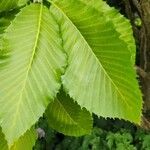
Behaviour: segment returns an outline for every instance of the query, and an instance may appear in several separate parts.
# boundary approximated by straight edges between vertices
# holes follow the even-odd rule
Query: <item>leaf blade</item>
[[[120,39],[127,43],[128,47],[128,49],[131,53],[131,60],[134,66],[135,62],[135,58],[136,48],[135,41],[133,35],[132,27],[128,19],[127,19],[122,15],[114,8],[107,5],[105,1],[101,1],[101,0],[100,1],[94,0],[89,1],[87,0],[82,0],[82,2],[86,3],[86,4],[91,6],[95,8],[101,13],[103,13],[107,19],[112,21],[113,25],[115,26],[115,30],[120,34]]]
[[[26,132],[23,136],[21,136],[19,140],[14,143],[14,145],[9,149],[12,150],[23,150],[21,149],[25,146],[23,145],[26,145],[26,150],[31,150],[35,144],[37,137],[37,135],[35,130],[32,126],[32,128]],[[0,140],[1,138],[0,146],[1,150],[9,150],[7,143],[7,142],[4,137],[4,133],[3,135],[2,131],[0,131]]]
[[[65,89],[73,99],[77,101],[79,105],[86,108],[91,112],[104,117],[117,118],[128,120],[136,123],[140,123],[141,118],[142,98],[136,78],[136,75],[133,66],[131,62],[131,53],[129,52],[127,43],[120,38],[120,34],[116,30],[114,24],[109,18],[109,20],[103,15],[104,14],[93,7],[88,5],[81,0],[76,1],[62,0],[63,1],[57,0],[55,2],[51,2],[53,6],[49,9],[57,19],[60,25],[63,32],[63,39],[68,44],[64,44],[64,48],[69,58],[67,63],[69,64],[64,76],[62,77],[62,81]],[[73,38],[69,41],[70,36]]]
[[[0,3],[0,12],[5,11],[10,11],[8,10],[12,9],[16,7],[19,0],[7,0],[7,1],[5,0],[1,0]]]
[[[25,7],[16,18],[9,27],[5,35],[6,45],[6,49],[9,49],[10,57],[5,67],[0,69],[0,80],[2,81],[0,84],[1,89],[0,92],[0,103],[3,107],[0,111],[1,120],[0,120],[3,132],[5,135],[8,142],[9,147],[24,133],[35,123],[44,112],[46,108],[56,95],[60,87],[60,75],[64,72],[64,68],[66,63],[65,56],[61,49],[61,43],[59,31],[57,24],[49,12],[48,9],[41,4],[32,4],[32,5]],[[53,38],[51,37],[51,33],[53,33]]]
[[[57,130],[57,131],[69,136],[80,136],[91,133],[92,125],[92,118],[90,114],[85,108],[83,109],[81,109],[79,105],[72,100],[65,92],[61,91],[57,96],[57,98],[51,103],[47,109],[46,114],[49,126]]]

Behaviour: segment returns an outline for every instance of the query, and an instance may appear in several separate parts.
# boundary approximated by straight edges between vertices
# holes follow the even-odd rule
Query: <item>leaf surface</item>
[[[13,10],[13,11],[5,13],[0,17],[0,40],[2,41],[3,33],[4,35],[5,31],[10,24],[11,22],[15,17],[15,15],[20,11],[16,10]],[[1,45],[2,45],[2,43],[1,41],[0,44]],[[0,46],[0,50],[1,50],[1,46]]]
[[[35,129],[34,128],[33,126],[31,129],[27,131],[24,135],[20,137],[18,141],[14,143],[14,145],[9,149],[12,150],[22,150],[24,146],[25,150],[32,150],[34,145],[35,145],[35,143],[37,139],[37,134]]]
[[[49,126],[58,131],[66,135],[73,136],[81,136],[90,133],[92,128],[92,118],[90,114],[85,108],[81,109],[79,105],[70,98],[65,92],[61,91],[58,95],[56,99],[51,103],[47,109],[46,114]]]
[[[32,127],[31,129],[27,131],[24,135],[20,137],[20,139],[16,142],[14,144],[10,149],[8,147],[7,142],[4,137],[4,135],[0,129],[0,146],[1,150],[21,150],[22,150],[24,146],[26,150],[31,150],[35,144],[37,137],[37,135],[35,129]]]
[[[118,10],[114,8],[107,5],[105,1],[99,0],[80,0],[85,3],[87,3],[85,4],[95,8],[96,9],[102,14],[106,17],[104,18],[106,18],[112,22],[114,26],[116,31],[120,34],[120,39],[127,43],[128,47],[128,49],[131,53],[131,60],[134,66],[135,62],[135,58],[136,48],[135,41],[133,35],[132,27],[128,19],[127,19],[122,15],[118,12]]]
[[[0,129],[0,146],[1,150],[8,150],[7,143],[7,142],[4,137],[4,135],[1,130],[1,127]]]
[[[6,31],[5,37],[5,41],[3,47],[8,50],[9,58],[5,67],[0,68],[0,108],[0,123],[2,127],[2,130],[8,142],[9,147],[35,123],[41,117],[45,110],[48,105],[56,95],[60,87],[60,76],[64,71],[64,67],[66,63],[66,57],[62,51],[62,41],[60,38],[59,27],[56,22],[51,15],[47,8],[40,4],[33,4],[22,9],[15,19]]]
[[[22,6],[27,4],[28,1],[29,3],[29,0],[19,0],[18,2],[18,6]]]
[[[142,98],[138,83],[136,79],[136,75],[133,64],[131,61],[131,53],[128,49],[129,44],[121,39],[119,31],[117,31],[113,21],[107,18],[104,13],[96,8],[95,7],[94,2],[92,6],[80,0],[56,0],[55,2],[51,2],[52,4],[50,10],[53,14],[57,20],[60,25],[65,50],[68,56],[68,66],[64,76],[62,77],[62,81],[65,89],[73,99],[77,101],[80,106],[84,107],[91,112],[93,112],[99,116],[114,118],[118,118],[128,120],[136,123],[140,123],[141,118]]]
[[[0,0],[0,12],[5,11],[7,11],[16,7],[19,0]]]

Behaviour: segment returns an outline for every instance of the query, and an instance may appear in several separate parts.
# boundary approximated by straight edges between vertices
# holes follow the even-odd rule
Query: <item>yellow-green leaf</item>
[[[116,30],[116,26],[113,20],[109,19],[110,14],[105,14],[103,10],[98,10],[95,6],[96,4],[89,5],[86,1],[82,0],[55,0],[50,8],[50,10],[53,14],[57,21],[60,25],[64,46],[65,51],[68,56],[68,66],[65,73],[62,78],[62,81],[65,89],[74,100],[78,102],[79,105],[96,114],[99,116],[114,118],[118,118],[128,120],[132,122],[140,123],[141,118],[142,98],[138,83],[136,79],[136,73],[134,69],[133,62],[131,59],[131,53],[128,48],[129,48],[129,43],[121,38],[119,31],[120,30]]]
[[[8,11],[16,7],[19,0],[0,0],[0,12],[4,11]]]
[[[13,146],[9,149],[7,144],[7,140],[6,142],[4,135],[1,130],[0,128],[0,149],[3,150],[22,150],[23,148],[23,147],[27,150],[32,150],[32,149],[35,144],[37,138],[37,134],[35,129],[32,127],[31,129],[27,131],[24,135],[20,137],[18,141],[15,142]]]
[[[43,4],[32,4],[24,8],[20,12],[15,19],[11,24],[6,31],[3,48],[7,50],[9,58],[5,66],[0,68],[0,108],[0,125],[2,126],[2,130],[8,142],[9,147],[22,135],[41,117],[45,110],[48,105],[56,95],[61,85],[60,80],[61,75],[64,71],[64,67],[66,62],[66,57],[62,51],[62,41],[60,38],[60,34],[59,27],[46,7],[43,6]]]

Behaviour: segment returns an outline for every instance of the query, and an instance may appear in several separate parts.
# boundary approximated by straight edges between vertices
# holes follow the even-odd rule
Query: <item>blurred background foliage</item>
[[[128,122],[126,122],[122,120],[116,120],[108,119],[106,120],[102,118],[98,118],[94,115],[94,127],[92,131],[91,135],[88,135],[76,138],[77,137],[69,137],[59,133],[50,128],[49,127],[45,119],[41,118],[37,126],[38,127],[39,127],[45,131],[45,136],[41,138],[38,139],[34,148],[34,150],[150,150],[150,131],[147,131]]]

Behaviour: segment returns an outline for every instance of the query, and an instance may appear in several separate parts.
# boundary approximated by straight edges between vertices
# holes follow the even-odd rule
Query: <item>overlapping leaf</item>
[[[0,16],[0,67],[4,66],[7,61],[8,57],[7,49],[3,49],[3,45],[2,47],[4,41],[3,40],[3,36],[5,32],[5,31],[10,24],[11,22],[15,17],[15,15],[20,11],[18,10],[14,10],[10,12],[7,12],[6,14],[6,12],[1,15],[3,16]]]
[[[80,0],[84,3],[87,3],[85,4],[91,6],[89,7],[94,7],[96,9],[106,17],[106,19],[110,20],[114,25],[116,31],[119,32],[120,36],[120,39],[127,43],[129,51],[131,52],[131,60],[134,66],[135,62],[135,55],[136,51],[135,42],[133,35],[132,27],[131,24],[130,24],[128,19],[127,19],[123,16],[114,8],[107,5],[106,2],[105,2],[101,0]]]
[[[30,1],[28,0],[19,0],[18,2],[18,6],[22,6],[26,4],[28,4],[26,3]]]
[[[1,40],[0,45],[0,51],[2,48],[1,49],[2,46],[2,38],[4,33],[6,29],[10,24],[11,22],[15,17],[15,15],[20,11],[16,10],[12,10],[14,11],[8,12],[6,13],[1,16],[0,17],[0,42]]]
[[[60,87],[60,77],[64,70],[65,63],[66,59],[61,47],[62,41],[60,38],[59,27],[48,11],[48,9],[41,4],[33,4],[22,9],[22,10],[15,19],[9,27],[6,32],[5,37],[5,42],[4,48],[8,50],[9,58],[7,64],[4,68],[0,68],[0,107],[1,105],[0,114],[0,125],[2,126],[2,130],[8,142],[9,147],[35,123],[44,112],[47,106],[52,100],[56,95]]]
[[[107,18],[103,12],[99,11],[94,7],[94,2],[92,7],[86,3],[81,0],[56,0],[55,3],[53,2],[50,10],[58,21],[60,25],[65,50],[69,58],[68,61],[68,66],[64,76],[62,77],[62,81],[65,89],[69,94],[72,98],[76,100],[80,106],[87,108],[89,111],[93,112],[99,116],[115,118],[120,118],[131,121],[136,123],[140,123],[141,111],[142,104],[141,95],[138,84],[136,79],[136,75],[131,60],[131,54],[128,48],[129,44],[122,40],[121,36],[115,27],[114,22]]]
[[[66,135],[73,136],[81,136],[90,133],[92,128],[92,118],[90,114],[85,108],[83,109],[81,109],[79,105],[70,98],[65,92],[61,91],[60,94],[58,94],[57,98],[50,104],[46,112],[48,123],[52,128],[57,130],[57,131],[62,133]]]
[[[16,7],[19,0],[0,0],[0,12],[5,11],[7,11]]]
[[[10,149],[8,147],[7,142],[4,137],[4,135],[0,129],[0,149],[2,150],[22,150],[23,148],[23,147],[27,150],[31,150],[35,144],[37,137],[37,135],[35,129],[32,127],[31,129],[27,131],[24,135],[20,137],[20,139],[16,142],[14,144]]]
[[[63,73],[62,80],[64,88],[69,94],[81,107],[86,107],[82,109],[67,96],[61,95],[51,104],[47,111],[49,118],[50,125],[59,131],[69,135],[80,135],[88,133],[91,127],[91,120],[88,113],[85,108],[91,112],[93,112],[99,116],[125,119],[136,123],[140,123],[141,111],[142,104],[141,95],[136,79],[136,75],[133,66],[135,59],[135,48],[134,41],[132,36],[131,27],[127,21],[113,9],[109,8],[104,2],[93,0],[54,0],[50,8],[50,12],[41,4],[32,4],[22,9],[22,10],[6,31],[1,47],[9,59],[5,59],[2,54],[0,59],[5,61],[5,64],[0,65],[0,125],[8,143],[9,148],[15,143],[14,149],[18,148],[22,149],[22,145],[25,141],[28,143],[29,138],[24,141],[22,137],[19,139],[35,123],[44,112],[48,105],[56,95],[61,85],[61,76]],[[6,1],[2,0],[0,3],[0,11],[3,11],[14,8],[17,4],[17,0]],[[64,68],[66,65],[66,61],[68,62],[66,71],[64,75]],[[67,59],[65,53],[68,55],[68,61]],[[1,28],[0,32],[5,30]],[[31,138],[35,138],[33,134]],[[6,142],[2,140],[2,144]],[[85,122],[87,125],[83,126]],[[18,138],[20,142],[17,142]]]
[[[4,135],[1,130],[1,127],[0,130],[0,149],[3,150],[7,150],[8,149],[7,145],[7,141],[5,140]]]

